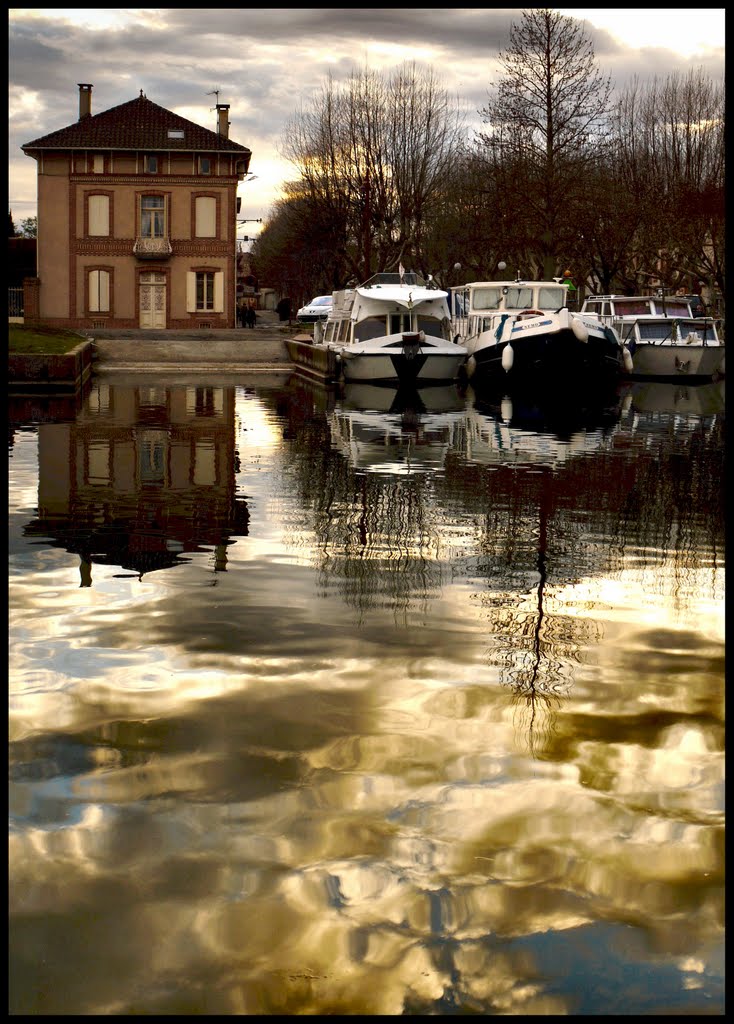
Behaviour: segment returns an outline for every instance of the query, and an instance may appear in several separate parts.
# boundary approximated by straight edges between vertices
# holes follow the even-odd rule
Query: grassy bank
[[[69,352],[86,338],[75,331],[11,323],[8,327],[9,333],[9,353],[22,354],[63,354]]]

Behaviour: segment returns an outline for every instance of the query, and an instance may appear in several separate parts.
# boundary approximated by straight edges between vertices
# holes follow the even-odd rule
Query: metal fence
[[[8,317],[22,317],[24,313],[24,291],[23,287],[9,287],[8,312]]]

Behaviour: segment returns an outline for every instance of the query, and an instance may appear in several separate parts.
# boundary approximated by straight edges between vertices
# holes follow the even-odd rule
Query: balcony
[[[146,238],[138,237],[135,241],[133,249],[134,255],[140,259],[154,259],[158,260],[170,257],[172,253],[172,249],[170,241],[166,238]]]

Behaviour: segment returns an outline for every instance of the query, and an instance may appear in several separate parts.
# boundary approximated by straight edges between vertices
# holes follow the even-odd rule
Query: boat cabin
[[[667,317],[682,317],[689,318],[693,316],[689,301],[680,297],[636,296],[610,295],[589,296],[584,302],[582,312],[606,318],[635,317],[644,316]]]
[[[451,305],[454,328],[463,334],[478,334],[493,327],[499,313],[517,314],[524,311],[543,312],[556,312],[567,306],[568,292],[565,285],[552,281],[515,281],[478,282],[452,288]]]
[[[324,344],[344,345],[405,333],[423,332],[429,336],[449,340],[451,335],[448,312],[447,293],[424,281],[417,273],[377,273],[358,287],[334,292],[331,312],[324,326],[323,339]]]

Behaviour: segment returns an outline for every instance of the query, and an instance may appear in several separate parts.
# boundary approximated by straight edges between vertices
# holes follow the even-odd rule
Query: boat
[[[437,288],[430,278],[426,282],[416,273],[396,273],[377,273],[358,287],[333,292],[332,308],[322,329],[316,329],[313,340],[296,337],[286,342],[289,356],[300,370],[337,380],[355,382],[408,384],[419,387],[457,380],[468,351],[452,339],[448,292]]]
[[[624,376],[634,380],[689,381],[709,381],[724,375],[724,344],[718,335],[715,321],[712,317],[694,316],[688,296],[667,297],[663,295],[629,296],[609,294],[588,296],[581,307],[585,317],[594,317],[617,332],[625,353]]]
[[[615,330],[595,318],[569,310],[567,306],[567,289],[560,279],[548,281],[483,281],[452,288],[452,328],[456,340],[467,348],[466,375],[471,380],[497,374],[513,379],[576,380],[617,377],[622,369],[622,349]]]

